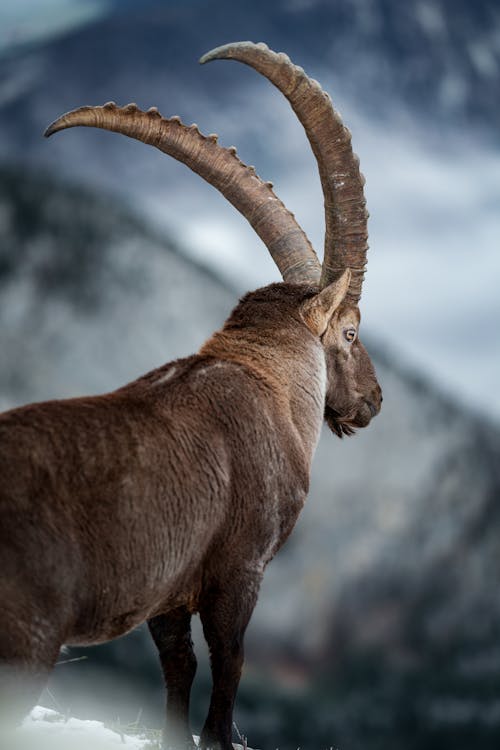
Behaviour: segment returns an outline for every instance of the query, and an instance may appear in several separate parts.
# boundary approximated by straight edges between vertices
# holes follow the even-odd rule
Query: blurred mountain
[[[358,750],[437,748],[497,747],[500,734],[500,651],[500,602],[496,594],[499,563],[500,430],[453,403],[375,344],[368,342],[384,392],[384,409],[369,428],[342,442],[325,431],[315,458],[310,498],[292,537],[268,569],[258,605],[248,633],[248,665],[238,701],[237,723],[254,746],[309,747],[339,746]],[[232,290],[206,269],[188,260],[175,244],[153,233],[128,205],[103,192],[97,193],[18,167],[0,168],[0,407],[4,408],[27,401],[109,390],[172,358],[193,352],[224,319],[238,299]],[[163,697],[156,657],[143,629],[110,645],[84,651],[89,661],[57,667],[50,687],[53,695],[78,713],[118,710],[124,695],[133,706],[161,714]],[[207,695],[205,669],[197,690],[196,718]],[[78,696],[82,685],[88,687],[85,699]]]
[[[21,48],[4,55],[0,67],[0,101],[5,112],[26,123],[26,132],[38,132],[47,108],[50,116],[83,103],[101,103],[115,97],[125,103],[132,95],[149,105],[163,89],[168,97],[180,87],[189,89],[189,99],[217,96],[224,86],[235,92],[238,85],[224,66],[203,76],[194,63],[205,50],[237,38],[268,42],[274,49],[285,49],[314,75],[321,68],[331,68],[344,94],[359,99],[359,104],[380,117],[387,116],[386,105],[389,100],[409,110],[432,114],[432,120],[452,118],[456,125],[482,124],[498,136],[499,110],[498,97],[493,96],[500,84],[500,10],[495,0],[421,0],[403,3],[392,0],[281,0],[270,4],[263,0],[256,0],[251,5],[231,3],[227,0],[198,0],[185,3],[150,0],[141,4],[117,2],[108,5],[108,15],[44,44]],[[176,97],[177,106],[184,103]]]
[[[84,189],[57,183],[46,175],[27,173],[18,168],[2,166],[0,170],[0,348],[2,355],[0,382],[0,407],[31,400],[74,395],[84,392],[101,392],[114,387],[171,358],[188,354],[206,339],[205,315],[217,327],[231,310],[233,298],[222,282],[214,278],[209,270],[185,260],[172,242],[167,242],[153,233],[125,207],[107,194],[96,195]],[[205,312],[199,315],[198,303]]]

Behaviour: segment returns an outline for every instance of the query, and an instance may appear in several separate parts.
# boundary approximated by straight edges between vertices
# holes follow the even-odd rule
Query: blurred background
[[[111,133],[77,129],[43,140],[44,127],[64,111],[85,104],[137,102],[219,134],[221,145],[236,145],[241,159],[254,166],[294,213],[320,252],[323,239],[322,197],[316,167],[306,139],[285,99],[255,72],[237,63],[217,62],[200,69],[196,61],[208,49],[230,41],[252,39],[286,52],[327,90],[350,129],[366,180],[371,248],[362,302],[363,338],[375,362],[384,393],[384,409],[370,427],[343,441],[325,432],[317,452],[309,501],[291,539],[269,567],[247,638],[247,662],[237,702],[236,722],[252,747],[356,750],[498,748],[500,739],[500,350],[500,6],[496,0],[254,0],[250,3],[221,0],[3,0],[0,9],[0,406],[109,390],[170,359],[193,352],[219,326],[244,291],[280,278],[260,240],[222,197],[183,166],[150,148]],[[61,659],[88,658],[56,667],[44,703],[81,717],[133,719],[140,710],[148,727],[162,724],[162,681],[155,653],[143,628],[109,645],[70,652]],[[205,652],[198,634],[200,662],[192,713],[196,731],[207,705],[209,682]]]

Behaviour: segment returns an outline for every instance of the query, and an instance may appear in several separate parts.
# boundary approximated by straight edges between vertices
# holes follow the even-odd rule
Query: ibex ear
[[[301,312],[305,322],[312,332],[319,336],[323,335],[334,313],[343,301],[348,290],[351,278],[351,273],[350,269],[346,269],[338,280],[333,282],[303,304]]]

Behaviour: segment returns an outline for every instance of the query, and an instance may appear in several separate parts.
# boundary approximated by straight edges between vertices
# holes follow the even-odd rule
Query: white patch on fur
[[[201,375],[205,375],[203,374],[209,373],[215,369],[221,369],[225,368],[233,363],[222,361],[215,361],[206,366],[199,369],[196,374]]]
[[[327,383],[327,375],[325,354],[319,340],[316,346],[311,348],[304,358],[296,363],[296,369],[289,383],[291,402],[291,420],[297,439],[304,452],[304,457],[310,470],[311,462],[319,441],[324,414]]]
[[[157,379],[154,383],[155,386],[164,384],[165,383],[172,379],[175,374],[177,370],[178,369],[174,366],[175,367],[170,368],[167,372]]]
[[[327,381],[327,372],[325,355],[323,350],[318,351],[317,364],[317,380],[319,400],[319,414],[318,425],[316,435],[312,445],[312,454],[313,456],[317,447],[321,433],[321,427],[323,422],[325,399],[326,401]]]
[[[321,392],[321,399],[323,405],[326,399],[327,383],[327,374],[326,359],[324,351],[320,351],[318,355],[318,367],[319,385]]]

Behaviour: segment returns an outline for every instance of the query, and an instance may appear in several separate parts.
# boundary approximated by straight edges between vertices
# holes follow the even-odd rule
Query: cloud
[[[0,8],[0,53],[11,47],[37,40],[42,40],[80,26],[93,20],[107,11],[109,4],[106,0],[46,0],[42,2],[33,2],[33,0],[2,0]]]

